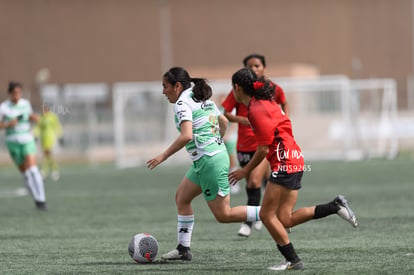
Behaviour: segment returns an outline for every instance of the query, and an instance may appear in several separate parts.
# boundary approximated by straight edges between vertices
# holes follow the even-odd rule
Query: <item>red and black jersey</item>
[[[249,125],[238,124],[237,150],[237,151],[248,152],[253,152],[257,150],[257,145],[254,133]],[[227,112],[232,112],[235,107],[236,109],[236,115],[239,116],[247,117],[247,106],[241,103],[238,103],[235,98],[232,90],[223,102],[222,105]]]
[[[293,173],[305,170],[304,169],[304,161],[302,152],[295,140],[293,135],[291,121],[282,111],[280,107],[275,101],[261,100],[252,97],[248,107],[248,117],[254,132],[256,138],[257,144],[262,146],[265,145],[269,146],[269,152],[267,156],[273,171],[285,171],[288,173]]]
[[[257,144],[255,136],[250,126],[246,125],[239,124],[238,128],[237,151],[246,152],[254,152],[257,148]],[[246,117],[248,112],[247,107],[243,104],[237,102],[233,94],[233,91],[231,91],[223,102],[222,105],[227,112],[232,112],[235,107],[236,109],[236,115]],[[269,81],[275,86],[275,99],[276,103],[281,104],[285,104],[286,100],[285,94],[282,88],[273,82]]]

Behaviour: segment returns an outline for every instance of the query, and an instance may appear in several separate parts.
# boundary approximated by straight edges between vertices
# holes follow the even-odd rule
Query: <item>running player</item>
[[[194,215],[191,203],[193,199],[199,195],[203,194],[208,206],[218,222],[225,223],[248,221],[258,221],[259,206],[244,206],[230,207],[228,172],[229,172],[229,157],[222,139],[226,129],[228,121],[219,111],[214,102],[210,100],[212,93],[211,88],[203,79],[191,78],[185,69],[175,66],[163,75],[163,93],[174,106],[176,127],[180,133],[173,143],[162,153],[146,162],[149,169],[153,169],[179,150],[185,147],[193,163],[189,169],[178,187],[176,194],[176,203],[178,214],[178,224],[177,228],[178,240],[177,248],[163,255],[162,260],[192,260],[190,249],[191,238],[194,222]],[[193,82],[195,87],[190,87]]]
[[[289,119],[282,111],[279,105],[274,101],[275,93],[274,87],[269,81],[258,78],[252,69],[244,68],[233,74],[232,79],[234,96],[238,102],[248,106],[248,118],[251,124],[258,143],[257,150],[248,164],[242,168],[229,174],[230,183],[238,181],[260,164],[265,157],[269,160],[272,171],[267,184],[260,213],[261,220],[275,241],[280,252],[286,258],[283,263],[270,267],[270,270],[303,269],[303,263],[296,253],[290,241],[285,228],[292,227],[310,220],[322,218],[336,213],[356,228],[357,221],[345,198],[339,195],[329,203],[293,210],[297,201],[298,191],[301,187],[301,181],[303,173],[307,168],[304,164],[303,155],[293,136],[291,123]]]
[[[36,163],[36,147],[33,136],[31,132],[31,127],[30,122],[36,122],[40,119],[33,111],[30,103],[28,100],[21,98],[22,90],[22,85],[17,82],[10,82],[8,89],[9,99],[0,104],[0,128],[5,129],[6,135],[6,144],[10,154],[11,158],[22,174],[25,182],[34,199],[37,209],[46,210],[46,201],[43,180]]]
[[[257,142],[247,117],[247,108],[244,104],[238,103],[235,99],[232,91],[231,90],[227,97],[222,104],[225,110],[224,114],[230,122],[238,123],[237,152],[237,156],[241,167],[245,167],[252,157],[257,147]],[[262,180],[269,174],[268,167],[268,162],[264,159],[259,165],[246,175],[246,183],[247,205],[256,206],[260,205]],[[258,78],[265,78],[266,63],[265,56],[258,54],[251,54],[243,59],[243,65],[248,68],[252,69],[256,74]],[[287,101],[283,89],[275,83],[271,83],[276,87],[276,95],[275,99],[277,103],[281,105],[283,111],[288,115],[289,110]],[[252,222],[246,222],[241,224],[238,234],[240,236],[247,237],[251,235]],[[259,221],[253,225],[256,230],[260,230],[263,224]],[[231,113],[234,109],[237,110],[235,114]]]
[[[40,138],[40,142],[43,153],[43,157],[41,165],[41,171],[45,180],[50,174],[52,180],[56,181],[60,179],[60,174],[59,167],[57,161],[53,158],[52,151],[54,147],[57,139],[61,144],[63,143],[62,130],[59,118],[55,113],[50,110],[49,106],[43,103],[43,112],[38,123],[34,129],[34,133],[36,137]]]

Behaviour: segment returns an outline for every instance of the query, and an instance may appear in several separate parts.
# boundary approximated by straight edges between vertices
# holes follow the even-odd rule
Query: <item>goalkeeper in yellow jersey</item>
[[[47,105],[43,105],[43,112],[38,123],[34,129],[34,134],[40,141],[41,146],[43,153],[43,157],[41,165],[41,173],[45,179],[50,175],[53,181],[57,181],[60,177],[60,173],[58,164],[52,155],[52,151],[54,147],[57,139],[62,146],[63,142],[62,129],[60,121],[58,117]]]

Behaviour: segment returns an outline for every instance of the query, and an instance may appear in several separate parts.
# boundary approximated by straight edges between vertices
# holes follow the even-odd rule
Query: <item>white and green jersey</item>
[[[218,153],[226,150],[226,148],[219,133],[218,117],[220,112],[214,102],[210,100],[208,100],[201,102],[196,102],[193,98],[193,93],[191,88],[189,88],[181,93],[181,94],[174,106],[176,128],[180,131],[180,124],[184,121],[191,121],[193,129],[193,136],[191,141],[186,145],[186,149],[193,161],[200,159],[204,155],[212,156]]]
[[[29,118],[33,111],[31,105],[29,101],[25,99],[19,99],[19,101],[15,104],[9,100],[4,101],[0,106],[0,121],[5,122],[18,118],[18,122],[15,126],[10,128],[6,128],[6,142],[15,142],[23,144],[25,143],[32,142],[34,139],[33,135],[31,131],[31,126]]]

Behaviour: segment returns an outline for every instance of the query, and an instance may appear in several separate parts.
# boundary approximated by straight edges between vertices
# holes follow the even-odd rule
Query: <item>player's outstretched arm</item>
[[[230,112],[225,111],[224,114],[225,117],[231,122],[238,123],[244,125],[250,125],[250,123],[247,117],[235,115]]]
[[[40,119],[39,115],[34,113],[32,113],[31,115],[30,113],[29,120],[32,122],[38,123]]]
[[[192,122],[190,121],[183,121],[180,126],[181,130],[180,134],[172,144],[161,154],[147,161],[147,167],[151,169],[152,170],[153,169],[164,161],[169,157],[184,147],[192,138],[193,131],[192,130]]]

